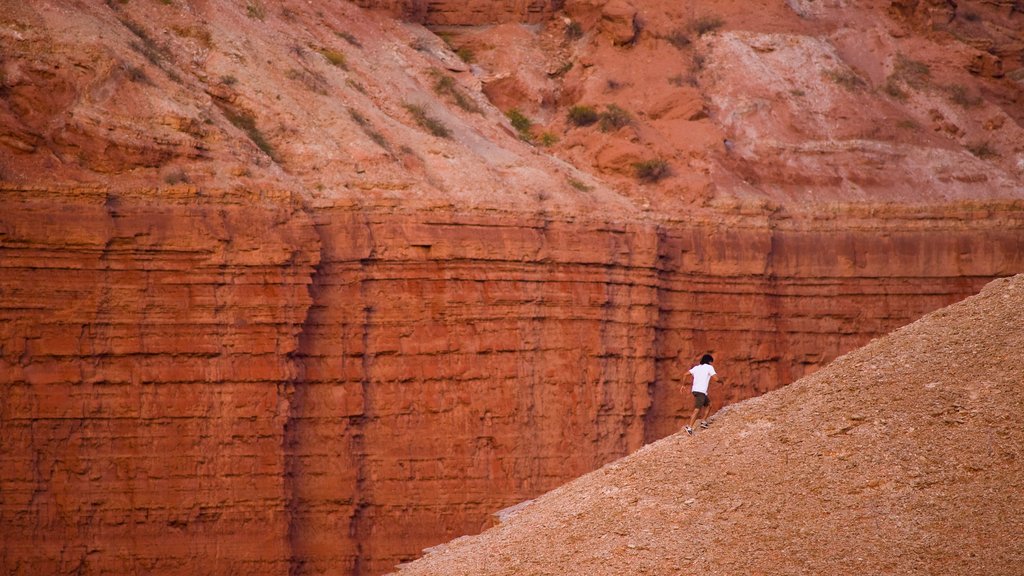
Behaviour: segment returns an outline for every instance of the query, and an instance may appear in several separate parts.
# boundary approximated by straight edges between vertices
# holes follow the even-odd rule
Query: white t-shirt
[[[698,392],[707,394],[708,387],[711,377],[717,374],[711,364],[700,364],[690,369],[689,372],[694,378],[694,382],[692,388],[692,392]]]

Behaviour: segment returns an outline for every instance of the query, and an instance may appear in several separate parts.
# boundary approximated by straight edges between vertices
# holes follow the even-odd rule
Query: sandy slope
[[[483,535],[455,540],[400,570],[404,576],[423,574],[863,574],[1019,574],[1024,562],[1024,384],[1024,332],[1019,319],[1024,306],[1024,275],[992,282],[978,295],[930,315],[835,361],[827,368],[784,389],[719,412],[712,427],[694,437],[676,434],[547,494]]]

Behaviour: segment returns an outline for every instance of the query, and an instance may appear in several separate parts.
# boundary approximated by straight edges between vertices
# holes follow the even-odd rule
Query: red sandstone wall
[[[181,197],[153,201],[95,190],[59,193],[8,189],[0,191],[0,531],[0,572],[7,574],[286,574],[288,569],[285,457],[281,447],[288,414],[284,384],[296,374],[289,357],[309,303],[307,286],[318,249],[308,222],[287,197],[204,200],[185,188]]]
[[[379,574],[441,540],[479,530],[493,511],[542,492],[678,429],[691,404],[676,381],[701,352],[713,350],[729,386],[717,395],[716,406],[777,388],[872,338],[977,290],[991,271],[1022,267],[1022,213],[1019,206],[992,210],[990,219],[972,219],[957,211],[858,216],[854,209],[846,220],[729,218],[670,223],[616,224],[513,215],[324,211],[317,215],[324,253],[313,283],[314,304],[296,356],[303,374],[296,382],[288,431],[294,508],[293,544],[304,573],[328,573],[340,566],[353,573]]]

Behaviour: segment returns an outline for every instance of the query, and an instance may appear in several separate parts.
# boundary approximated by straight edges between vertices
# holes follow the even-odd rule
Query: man
[[[689,373],[693,378],[692,391],[695,401],[695,406],[689,424],[684,428],[689,435],[694,434],[693,427],[698,417],[698,412],[703,412],[700,424],[701,428],[707,428],[708,424],[706,419],[710,409],[710,400],[708,394],[708,389],[711,378],[715,377],[716,373],[712,365],[713,357],[709,354],[703,354],[699,364],[690,369]],[[681,388],[682,393],[684,389],[685,384]]]

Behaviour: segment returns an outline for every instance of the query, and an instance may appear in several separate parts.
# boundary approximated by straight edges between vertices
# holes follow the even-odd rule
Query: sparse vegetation
[[[577,40],[583,37],[584,32],[580,23],[575,21],[571,21],[565,28],[565,37],[571,41]]]
[[[247,16],[261,21],[265,20],[266,15],[266,11],[261,1],[259,0],[250,0],[246,6],[246,12]]]
[[[314,73],[304,69],[291,68],[285,72],[285,78],[302,83],[307,89],[321,95],[327,95],[328,91],[328,84],[325,78],[318,73]]]
[[[140,83],[147,84],[151,83],[148,77],[143,69],[129,64],[125,64],[124,68],[130,81]]]
[[[978,106],[981,104],[981,98],[973,95],[970,92],[965,86],[957,84],[959,85],[953,85],[948,88],[950,95],[950,100],[954,103],[964,108],[970,108]]]
[[[180,37],[185,38],[192,38],[208,49],[213,47],[213,41],[211,32],[209,30],[195,26],[191,26],[187,27],[183,26],[172,26],[172,30]]]
[[[170,59],[166,49],[158,45],[146,32],[140,25],[129,19],[124,18],[120,21],[138,38],[140,42],[131,42],[130,46],[145,57],[150,63],[164,71],[170,79],[176,82],[181,82],[181,78],[167,63]]]
[[[222,75],[219,79],[220,83],[226,86],[231,86],[236,85],[238,81],[236,77],[232,75]]]
[[[866,88],[866,83],[861,77],[851,70],[847,69],[833,69],[824,71],[824,76],[835,83],[850,91],[856,91]]]
[[[428,115],[422,107],[414,104],[406,103],[404,106],[419,126],[423,128],[433,135],[439,137],[446,138],[450,138],[451,134],[450,130],[440,121]]]
[[[720,28],[724,25],[724,21],[720,18],[713,16],[704,16],[690,21],[689,28],[699,36],[701,36],[714,31]]]
[[[895,99],[901,101],[907,101],[909,95],[891,75],[887,80],[883,87],[884,92]]]
[[[931,74],[930,67],[925,63],[911,59],[900,53],[897,57],[892,76],[911,87],[920,88],[927,84]]]
[[[591,125],[595,123],[599,120],[599,114],[593,107],[584,105],[573,105],[568,112],[568,120],[574,125],[580,127]]]
[[[350,44],[358,48],[362,48],[362,45],[358,39],[352,34],[346,31],[336,31],[335,33],[338,37],[343,39]]]
[[[897,127],[902,129],[914,131],[920,130],[921,126],[919,123],[912,119],[902,119],[897,123]]]
[[[435,78],[434,89],[437,94],[448,97],[458,106],[464,110],[475,113],[480,113],[482,112],[479,106],[459,89],[454,79],[437,69],[432,69],[431,73]]]
[[[321,55],[331,64],[344,70],[348,69],[345,55],[338,51],[325,47],[318,50]]]
[[[672,31],[664,38],[676,48],[681,50],[691,45],[691,40],[688,32],[684,29],[679,28]]]
[[[549,147],[553,145],[559,141],[558,137],[554,134],[550,132],[543,132],[540,136],[538,140],[541,145],[545,147]]]
[[[533,124],[530,119],[516,109],[512,109],[506,112],[506,116],[509,118],[510,122],[519,135],[521,139],[528,142],[532,142],[533,138],[531,131]]]
[[[390,151],[390,147],[389,144],[382,134],[379,133],[367,119],[354,109],[349,109],[350,117],[358,124],[365,134],[369,137],[383,149]]]
[[[229,122],[244,132],[255,145],[275,162],[278,161],[278,157],[273,147],[258,128],[254,117],[246,112],[235,110],[224,105],[220,105],[222,111]]]
[[[635,163],[633,165],[635,172],[636,178],[645,182],[655,182],[660,180],[669,175],[669,165],[665,160],[659,159],[653,159]]]
[[[563,76],[567,73],[573,68],[574,64],[572,61],[567,61],[552,73],[548,73],[550,77],[559,77]]]
[[[367,94],[365,87],[359,82],[350,78],[345,81],[347,86],[348,86],[363,94]]]
[[[573,178],[569,178],[568,181],[569,185],[575,189],[582,192],[586,192],[592,190],[592,187],[577,179]]]
[[[470,48],[466,46],[462,46],[455,50],[455,54],[462,60],[467,63],[473,63],[475,60],[475,56],[474,52]]]
[[[986,141],[967,145],[966,147],[969,152],[980,159],[989,159],[999,157],[997,150]]]
[[[678,74],[668,78],[668,82],[673,85],[680,87],[688,85],[691,86],[697,86],[697,82],[695,78],[691,76],[685,76],[681,74]]]
[[[614,131],[627,125],[632,121],[631,115],[625,110],[615,104],[609,104],[604,112],[601,113],[599,119],[599,127],[601,131],[606,132]]]

